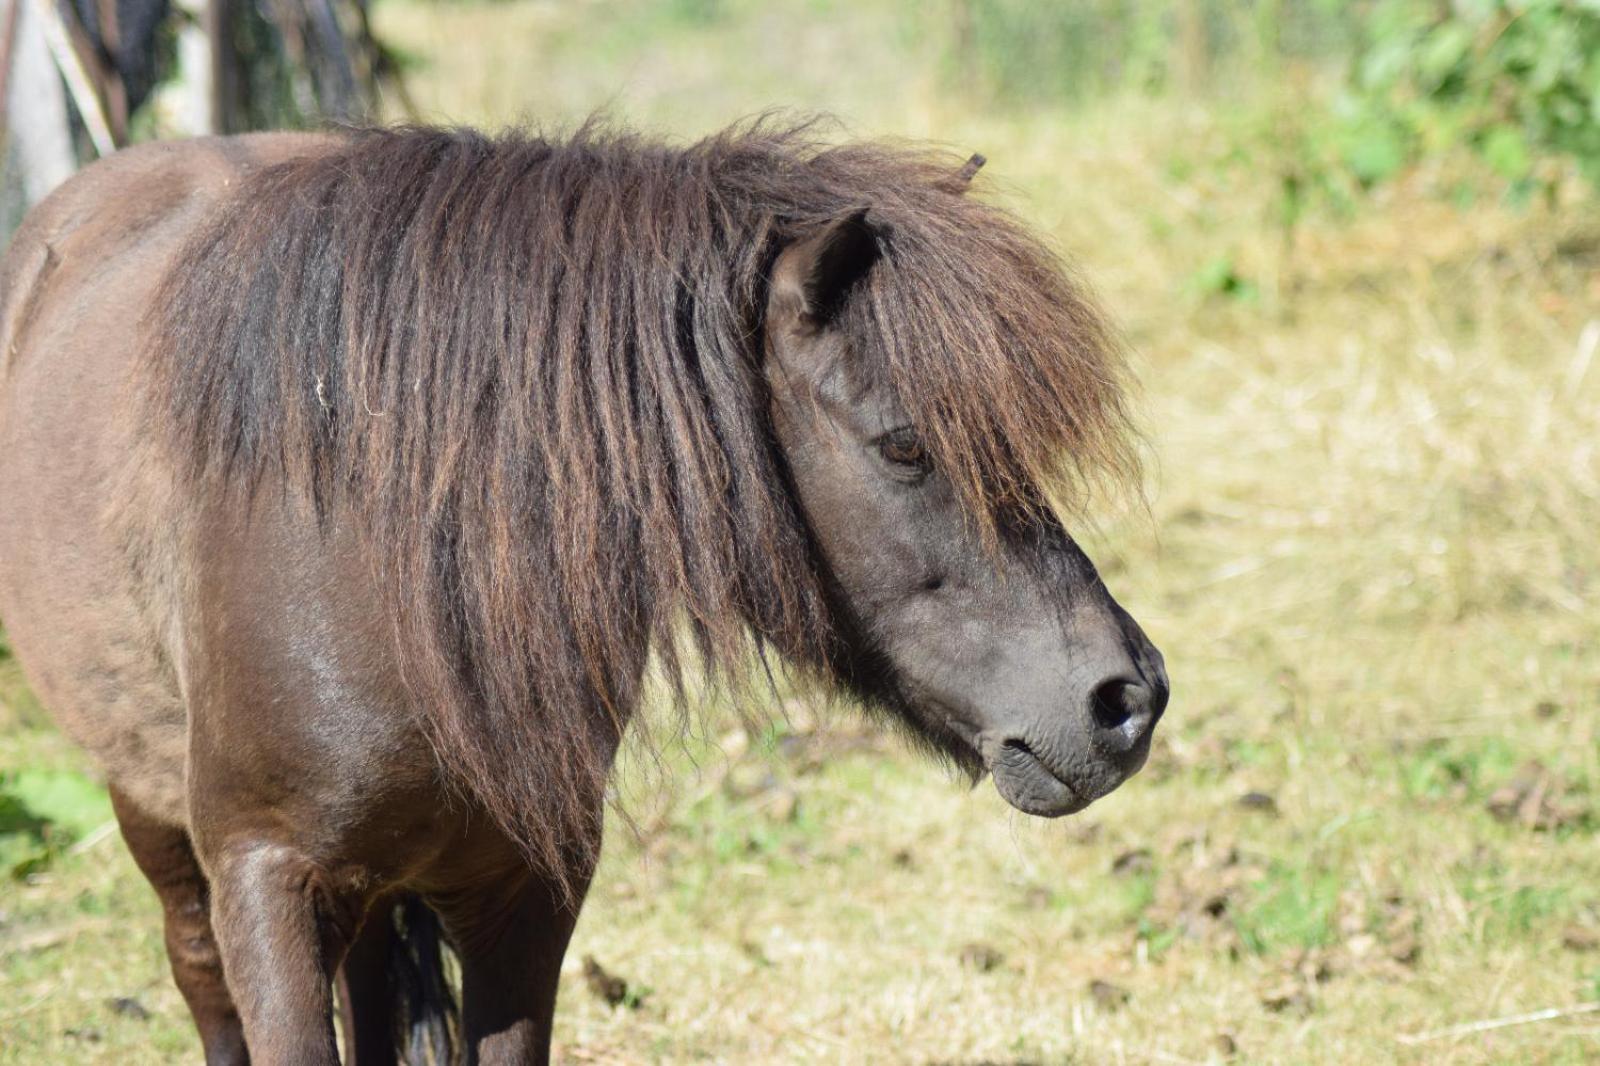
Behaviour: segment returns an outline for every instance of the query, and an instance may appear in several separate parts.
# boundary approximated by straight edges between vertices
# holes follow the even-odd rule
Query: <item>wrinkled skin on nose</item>
[[[1161,654],[1108,591],[1089,560],[1055,519],[1038,520],[1006,532],[998,546],[983,543],[944,477],[926,461],[917,434],[886,390],[875,384],[869,361],[830,325],[829,309],[838,307],[876,261],[871,227],[858,214],[784,250],[774,267],[767,322],[767,368],[775,431],[805,514],[850,628],[852,683],[870,699],[890,706],[927,740],[965,766],[987,768],[1002,796],[1019,811],[1052,817],[1076,812],[1115,788],[1144,765],[1170,690]]]

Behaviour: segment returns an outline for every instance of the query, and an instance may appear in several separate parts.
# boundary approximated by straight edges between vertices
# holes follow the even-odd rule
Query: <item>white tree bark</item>
[[[10,162],[21,183],[25,201],[28,207],[42,199],[76,170],[76,157],[72,139],[66,90],[47,43],[46,26],[35,3],[25,0],[0,0],[0,12],[11,4],[19,4],[7,98],[6,122]]]

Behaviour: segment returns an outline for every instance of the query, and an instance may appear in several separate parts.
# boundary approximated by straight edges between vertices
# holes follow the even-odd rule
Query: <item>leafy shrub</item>
[[[991,101],[1006,105],[1073,102],[1112,91],[1157,92],[1180,86],[1186,91],[1238,80],[1240,75],[1284,57],[1319,58],[1347,54],[1360,20],[1348,6],[1329,0],[1078,0],[950,0],[948,9],[917,7],[918,29],[944,35],[948,73],[966,89],[975,89]]]
[[[1345,163],[1366,183],[1384,180],[1421,156],[1463,144],[1514,185],[1527,190],[1540,156],[1571,157],[1588,180],[1600,187],[1600,0],[1455,0],[1447,5],[1431,0],[1377,0],[1364,21],[1365,35],[1353,65],[1350,94],[1343,112]]]
[[[947,75],[982,101],[1008,108],[1072,104],[1105,92],[1209,92],[1241,103],[1232,160],[1251,168],[1268,165],[1282,176],[1278,220],[1290,229],[1308,202],[1319,200],[1339,211],[1350,209],[1363,192],[1397,177],[1423,160],[1464,151],[1479,158],[1520,197],[1554,185],[1562,169],[1545,161],[1571,159],[1583,175],[1600,188],[1600,0],[1249,0],[1090,0],[1069,4],[1030,0],[949,0],[950,7],[919,15],[920,30],[940,36]]]

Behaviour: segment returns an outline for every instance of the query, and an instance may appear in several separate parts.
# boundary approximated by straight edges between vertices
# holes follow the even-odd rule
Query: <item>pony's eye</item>
[[[901,427],[882,435],[875,442],[880,454],[887,462],[919,475],[927,473],[931,465],[922,442],[914,430],[909,427]]]

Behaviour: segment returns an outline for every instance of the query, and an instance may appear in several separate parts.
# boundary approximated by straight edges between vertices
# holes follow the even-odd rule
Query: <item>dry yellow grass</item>
[[[1578,1063],[1600,1058],[1600,1014],[1577,1014],[1409,1045],[1398,1038],[1466,1022],[1600,1001],[1600,840],[1600,633],[1600,215],[1575,187],[1556,206],[1446,205],[1446,159],[1378,197],[1350,222],[1311,218],[1289,245],[1271,222],[1272,167],[1216,164],[1243,101],[1113,101],[1079,113],[987,114],[940,87],[930,58],[888,6],[734,5],[735,16],[698,27],[608,4],[424,4],[385,0],[379,27],[426,63],[413,78],[429,118],[492,124],[527,116],[568,123],[601,104],[637,124],[688,137],[777,102],[838,111],[856,134],[932,137],[986,153],[1007,197],[1075,256],[1125,326],[1137,352],[1153,467],[1149,510],[1107,515],[1090,540],[1110,584],[1168,654],[1176,697],[1151,767],[1114,796],[1067,823],[1038,824],[1008,812],[986,783],[972,793],[842,713],[817,722],[803,709],[759,736],[713,718],[667,760],[678,772],[635,776],[629,805],[639,829],[617,822],[568,964],[557,1037],[566,1062],[1035,1062]],[[160,959],[157,910],[115,839],[55,863],[41,883],[0,885],[0,1062],[168,1060],[194,1051]],[[82,765],[12,684],[0,765]],[[584,955],[630,981],[635,1006],[608,1007],[583,982]],[[1221,254],[1258,290],[1253,300],[1205,292],[1195,279]],[[135,994],[156,1017],[145,1022],[113,1014],[106,999]]]

